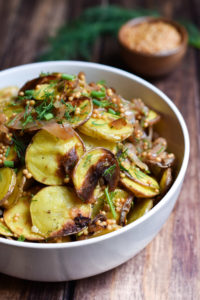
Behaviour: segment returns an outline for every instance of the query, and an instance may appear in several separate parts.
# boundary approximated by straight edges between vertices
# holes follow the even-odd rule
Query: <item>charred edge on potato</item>
[[[96,186],[101,178],[103,179],[102,185],[108,185],[110,191],[112,191],[116,188],[119,178],[119,169],[118,164],[113,154],[106,151],[103,157],[94,165],[93,165],[89,168],[86,176],[82,186],[77,192],[78,196],[87,203],[92,203],[93,201],[93,193]],[[104,171],[109,167],[115,165],[117,165],[116,166],[112,174],[113,175],[103,175]]]
[[[70,220],[64,225],[62,229],[56,232],[52,232],[54,233],[50,234],[50,237],[54,237],[65,236],[75,234],[79,232],[85,228],[86,227],[87,227],[90,221],[90,219],[89,217],[85,217],[80,214],[78,214],[78,216],[73,219],[75,220]]]

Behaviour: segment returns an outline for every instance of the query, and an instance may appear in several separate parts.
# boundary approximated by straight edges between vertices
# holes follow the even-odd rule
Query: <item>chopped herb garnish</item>
[[[48,73],[44,72],[42,72],[40,73],[40,77],[42,77],[48,76],[52,73],[46,72]]]
[[[4,166],[7,167],[13,168],[14,166],[14,162],[12,161],[4,161]]]
[[[24,92],[26,96],[31,97],[33,97],[35,91],[33,90],[27,90]]]
[[[158,155],[166,148],[162,146],[156,153]]]
[[[94,98],[104,98],[106,96],[105,91],[101,90],[103,91],[98,91],[95,90],[91,91],[91,92],[90,96]]]
[[[14,123],[18,117],[17,115],[7,123],[8,126],[12,125]]]
[[[108,174],[111,178],[116,168],[116,164],[115,164],[111,166],[104,171],[103,176],[108,176]]]
[[[35,110],[37,113],[37,120],[43,120],[45,115],[52,112],[52,111],[54,107],[53,103],[53,99],[51,99],[51,100],[48,104],[47,100],[42,101],[42,103],[40,105],[35,108]]]
[[[132,169],[135,175],[138,179],[143,179],[145,175],[143,172],[136,168]]]
[[[12,140],[14,143],[14,149],[17,153],[18,157],[21,161],[23,164],[24,162],[24,158],[26,147],[23,141],[15,136],[11,138],[13,139]]]
[[[110,207],[112,214],[114,218],[115,220],[117,216],[116,213],[114,205],[108,191],[108,187],[105,188],[105,193],[107,201]]]
[[[107,124],[105,123],[101,124],[99,123],[95,123],[97,122],[93,121],[90,123],[96,126],[102,126]]]
[[[111,114],[116,115],[120,115],[120,112],[116,112],[116,111],[110,108],[109,107],[108,112]]]
[[[25,127],[26,127],[27,124],[33,122],[33,117],[30,115],[29,114],[26,118],[26,119],[22,124],[23,129]]]
[[[92,154],[91,154],[87,155],[87,156],[83,165],[83,168],[87,167],[90,162],[91,162]]]
[[[106,85],[106,81],[104,80],[100,80],[96,83],[102,85]]]
[[[69,80],[74,80],[76,77],[77,76],[63,73],[61,76],[62,79]]]
[[[44,117],[47,121],[53,119],[54,117],[55,116],[51,113],[48,113],[44,115]]]
[[[10,152],[10,147],[9,145],[6,151],[5,156],[7,158]]]
[[[22,235],[20,235],[18,239],[19,242],[20,240],[22,243],[25,239],[26,238]]]

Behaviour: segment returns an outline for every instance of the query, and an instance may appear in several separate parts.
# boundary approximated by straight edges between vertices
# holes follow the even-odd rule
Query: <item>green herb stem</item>
[[[14,162],[12,161],[6,161],[8,160],[4,161],[4,166],[7,167],[13,168],[14,166]]]
[[[115,220],[117,217],[116,212],[114,206],[114,205],[111,199],[108,191],[108,187],[105,188],[105,193],[107,201],[110,207],[112,214]]]

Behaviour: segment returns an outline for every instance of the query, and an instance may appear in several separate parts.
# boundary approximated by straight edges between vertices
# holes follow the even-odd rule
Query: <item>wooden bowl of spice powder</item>
[[[154,77],[167,74],[177,66],[185,55],[187,47],[188,35],[184,27],[173,21],[163,17],[139,17],[131,20],[122,26],[119,31],[118,37],[121,47],[122,57],[129,67],[135,72],[145,76]]]

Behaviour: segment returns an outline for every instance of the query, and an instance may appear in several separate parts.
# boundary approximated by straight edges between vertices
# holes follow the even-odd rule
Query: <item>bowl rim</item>
[[[169,201],[171,197],[176,191],[181,184],[185,174],[187,168],[189,157],[190,147],[190,143],[188,130],[185,122],[180,112],[174,103],[159,89],[150,83],[140,77],[123,70],[113,67],[102,64],[94,63],[90,62],[76,61],[66,61],[57,61],[39,62],[27,64],[22,65],[0,71],[0,78],[7,74],[20,70],[28,71],[30,69],[38,69],[39,66],[41,66],[41,70],[48,69],[48,67],[72,66],[76,66],[82,68],[86,67],[90,67],[91,69],[107,71],[113,73],[123,76],[129,79],[133,80],[149,89],[160,96],[167,104],[172,110],[175,114],[179,122],[182,132],[184,140],[184,152],[183,161],[179,172],[177,177],[169,190],[159,203],[154,206],[150,211],[135,221],[113,232],[97,237],[86,240],[79,241],[66,243],[52,243],[44,244],[46,243],[23,242],[11,240],[4,238],[0,237],[0,243],[8,246],[12,246],[25,248],[40,249],[56,249],[71,248],[90,245],[99,243],[108,239],[111,239],[122,234],[126,231],[132,230],[133,228],[137,227],[144,221],[152,217],[159,210]]]
[[[122,47],[123,47],[131,53],[142,57],[153,58],[160,58],[169,57],[177,54],[178,53],[187,46],[188,39],[188,35],[187,31],[184,26],[183,26],[177,22],[169,18],[160,16],[143,16],[141,17],[137,17],[130,20],[123,24],[120,28],[118,32],[118,40]],[[138,51],[135,50],[128,47],[126,43],[124,43],[124,41],[123,32],[126,27],[135,26],[142,23],[149,22],[153,22],[155,21],[162,21],[166,23],[168,23],[174,26],[178,31],[181,35],[182,39],[180,45],[174,49],[164,52],[152,54],[153,53],[146,53]]]

